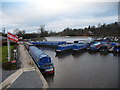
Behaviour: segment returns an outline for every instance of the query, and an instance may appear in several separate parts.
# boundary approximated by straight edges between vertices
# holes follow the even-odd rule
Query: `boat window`
[[[98,45],[102,43],[99,42],[97,43],[93,44],[95,45]]]

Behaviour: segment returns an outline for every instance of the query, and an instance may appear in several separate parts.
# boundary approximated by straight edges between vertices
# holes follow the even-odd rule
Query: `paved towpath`
[[[33,64],[32,63],[33,61],[31,57],[30,59],[30,55],[29,55],[27,50],[26,49],[23,45],[20,45],[19,49],[20,51],[20,55],[21,53],[20,58],[22,65],[23,68],[30,68],[28,69],[33,68],[34,68]]]
[[[25,45],[19,45],[20,55],[20,60],[22,64],[22,66],[20,67],[23,67],[14,73],[1,83],[2,85],[2,87],[3,89],[8,88],[48,88],[48,85],[45,79],[35,64],[32,59],[28,52],[24,46]]]

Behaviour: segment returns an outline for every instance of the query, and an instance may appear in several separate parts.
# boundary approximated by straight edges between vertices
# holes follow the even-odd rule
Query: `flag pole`
[[[10,40],[8,38],[8,31],[7,33],[7,39],[8,51],[8,62],[9,62],[11,57],[10,48]]]

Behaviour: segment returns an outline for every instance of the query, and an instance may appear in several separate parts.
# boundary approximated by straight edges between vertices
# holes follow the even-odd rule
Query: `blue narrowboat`
[[[89,49],[91,51],[98,51],[102,44],[100,43],[102,42],[97,42],[93,44],[92,44]]]
[[[119,44],[116,42],[110,42],[110,45],[114,47],[115,46]]]
[[[113,49],[113,53],[115,53],[120,54],[120,44],[116,45]]]
[[[46,54],[36,47],[34,46],[30,46],[29,48],[29,52],[35,62],[41,71],[46,74],[53,73],[54,73],[54,66],[52,62],[50,57]]]
[[[41,41],[39,42],[29,42],[32,43],[34,45],[43,45],[52,46],[56,46],[66,44],[66,41]]]
[[[72,51],[74,44],[68,44],[64,45],[59,45],[55,51],[57,54],[60,53],[71,51]]]
[[[73,48],[73,52],[79,52],[77,51],[87,50],[87,49],[89,46],[89,44],[87,43],[78,43],[74,45]]]

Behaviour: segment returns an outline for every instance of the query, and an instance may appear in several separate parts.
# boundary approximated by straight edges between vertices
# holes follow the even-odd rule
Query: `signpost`
[[[9,62],[11,57],[10,46],[10,40],[17,42],[18,42],[18,37],[15,35],[8,32],[7,35],[7,39],[8,51],[8,62]]]

